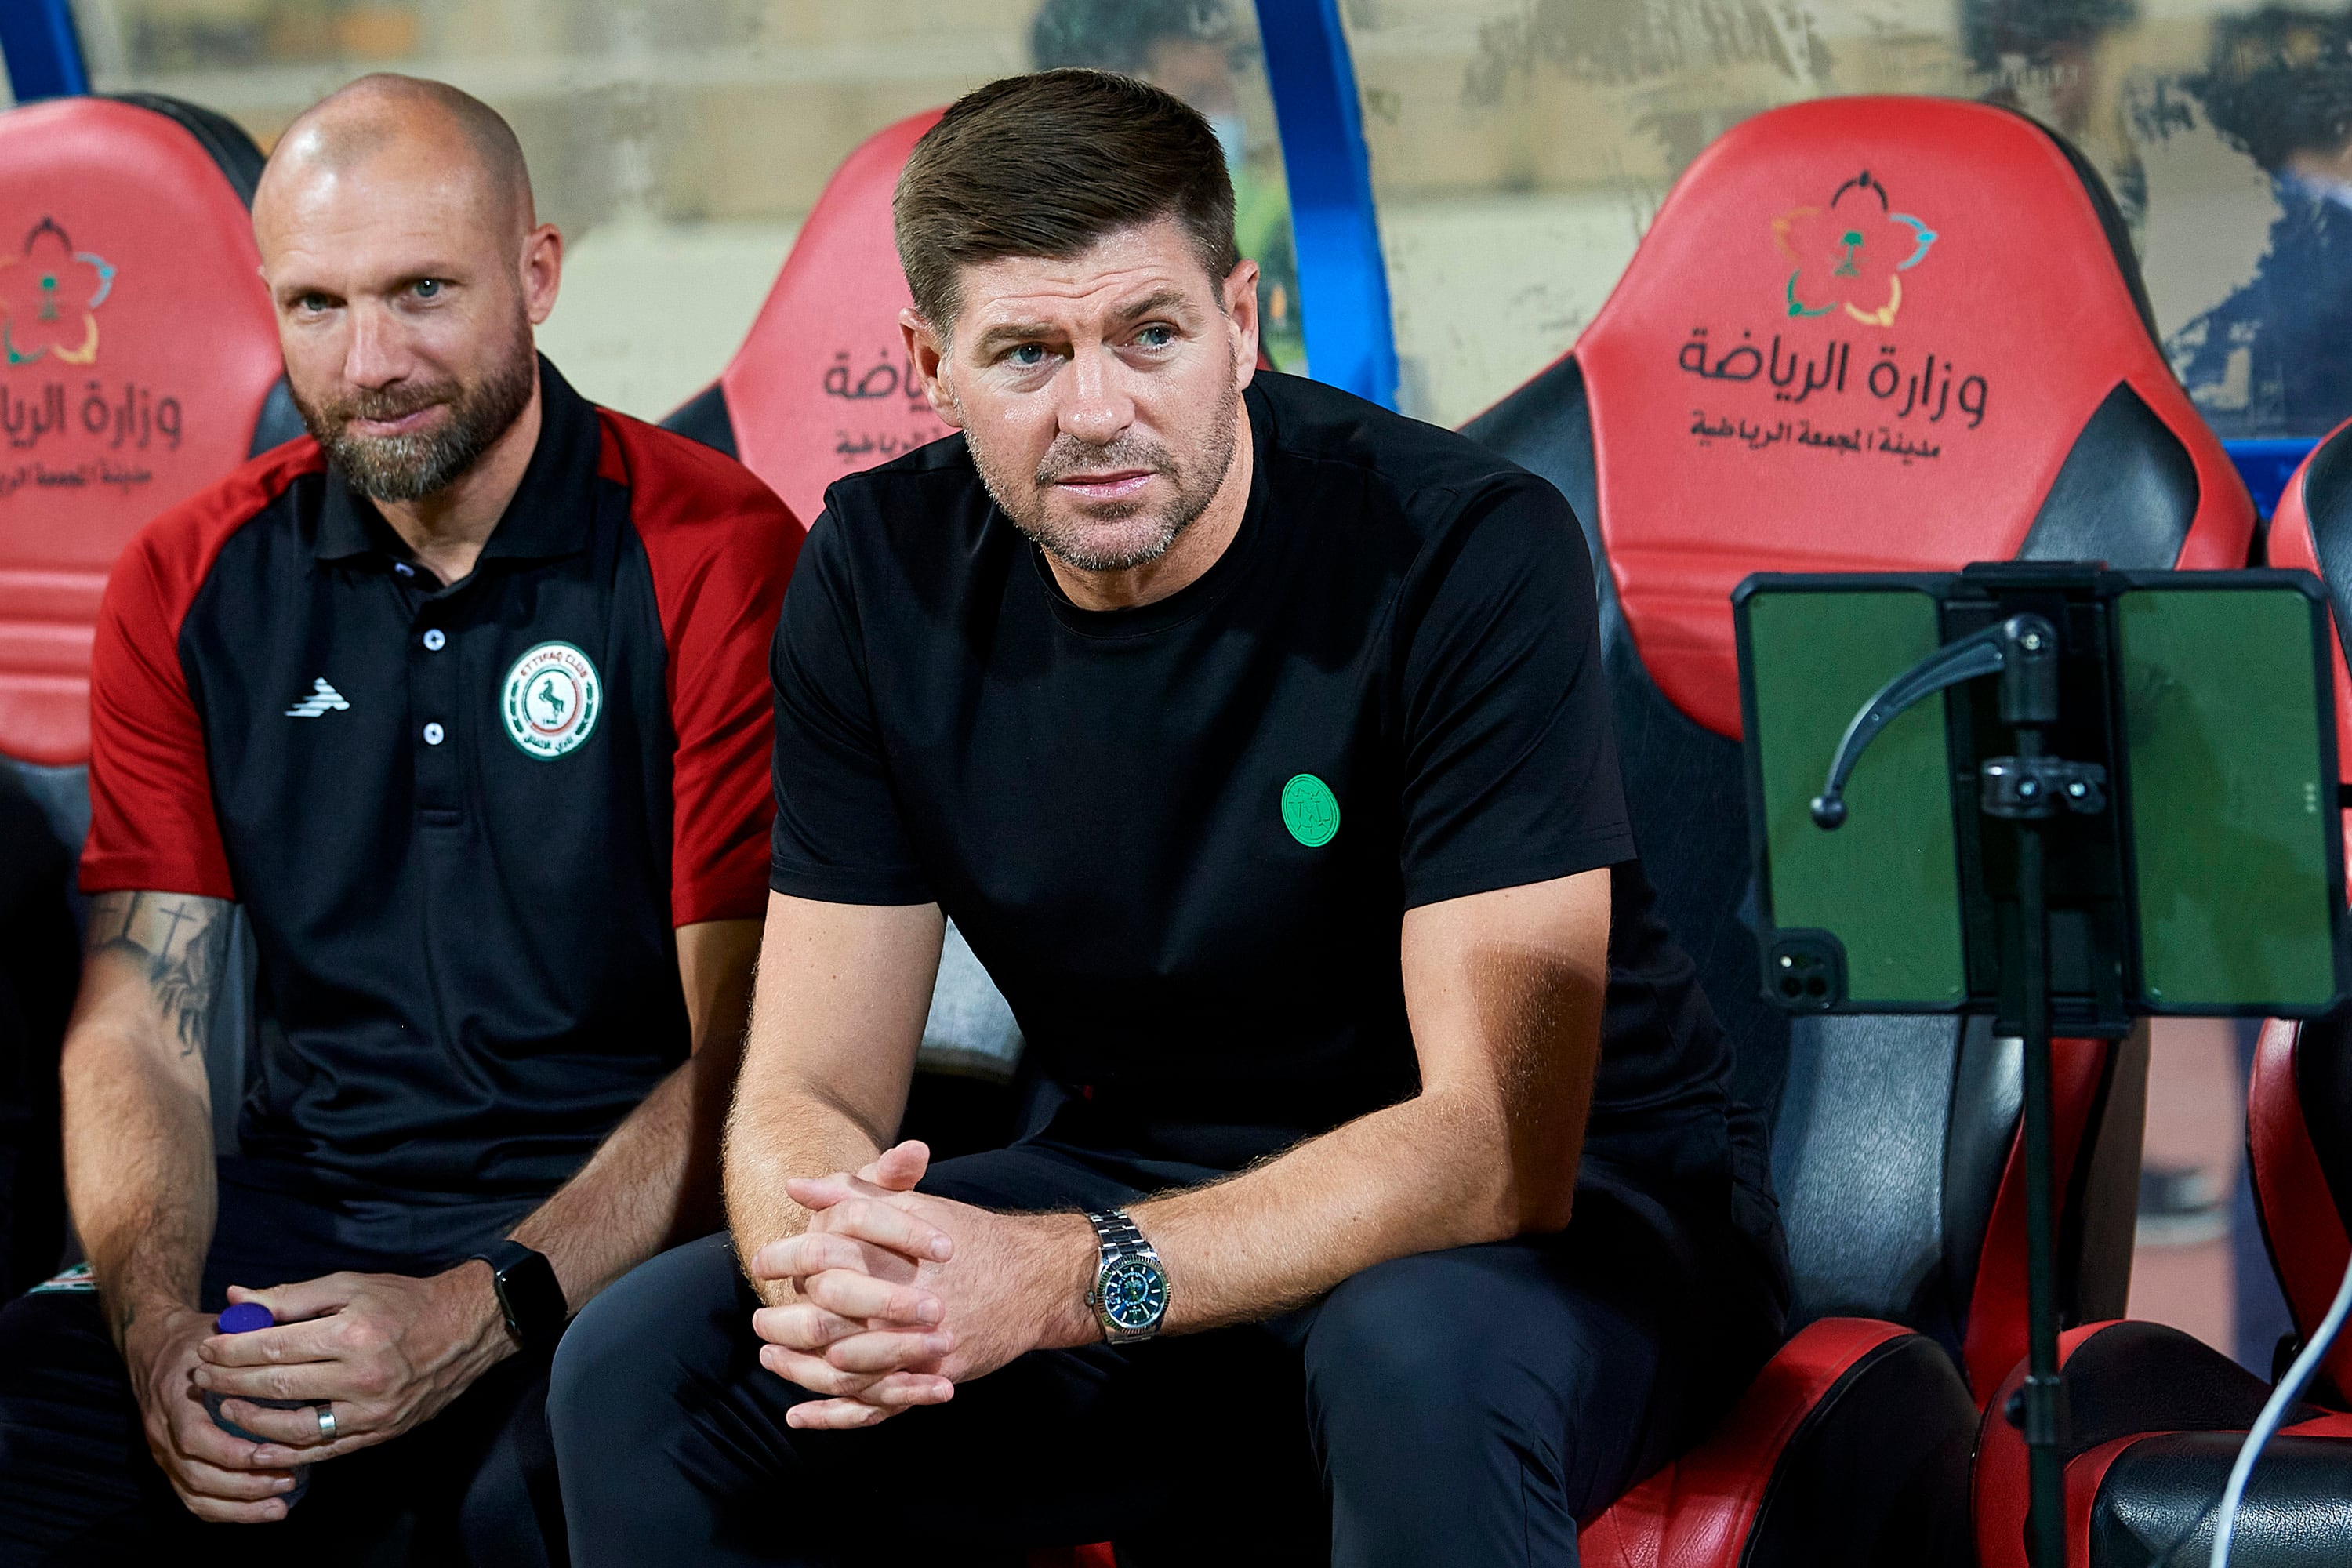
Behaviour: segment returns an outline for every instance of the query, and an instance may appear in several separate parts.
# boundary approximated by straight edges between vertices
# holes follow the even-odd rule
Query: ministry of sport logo
[[[1776,245],[1795,268],[1787,278],[1783,297],[1789,317],[1822,317],[1840,308],[1858,322],[1892,327],[1904,299],[1901,274],[1924,261],[1939,237],[1925,221],[1910,214],[1893,211],[1886,188],[1865,170],[1839,185],[1825,206],[1799,206],[1771,220]]]
[[[508,734],[519,750],[538,760],[555,760],[583,744],[593,731],[602,707],[601,680],[593,665],[582,650],[569,643],[551,641],[532,647],[510,668],[503,684],[499,710]]]
[[[97,354],[100,330],[96,313],[111,291],[116,268],[95,253],[77,249],[63,226],[46,216],[26,235],[20,256],[0,256],[0,353],[10,366],[32,363],[47,355],[60,363],[79,365],[92,363]]]

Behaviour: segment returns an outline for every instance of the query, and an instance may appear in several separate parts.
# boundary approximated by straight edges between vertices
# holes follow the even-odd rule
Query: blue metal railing
[[[87,93],[90,89],[68,0],[0,0],[0,57],[4,55],[12,93],[18,102]]]
[[[1256,0],[1261,40],[1279,126],[1288,190],[1307,362],[1315,379],[1394,408],[1398,370],[1388,289],[1354,72],[1336,0]]]

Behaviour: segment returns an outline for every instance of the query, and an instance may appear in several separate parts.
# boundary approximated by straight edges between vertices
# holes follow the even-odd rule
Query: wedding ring
[[[322,1405],[316,1407],[316,1415],[320,1436],[322,1441],[333,1442],[337,1434],[337,1422],[330,1405]]]

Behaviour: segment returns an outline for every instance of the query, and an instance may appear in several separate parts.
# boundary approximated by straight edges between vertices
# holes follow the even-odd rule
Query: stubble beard
[[[305,426],[352,486],[377,502],[411,502],[442,490],[467,472],[512,426],[528,405],[536,384],[536,357],[527,317],[520,316],[508,349],[479,381],[468,385],[454,379],[361,392],[346,398],[313,404],[289,386]],[[351,419],[396,420],[436,405],[446,405],[450,414],[430,431],[390,437],[357,437],[348,428]]]
[[[1052,557],[1074,570],[1093,573],[1127,572],[1160,559],[1206,510],[1230,470],[1236,447],[1234,405],[1239,392],[1229,371],[1224,388],[1207,417],[1181,433],[1199,460],[1188,463],[1161,443],[1129,433],[1100,446],[1059,434],[1033,473],[1012,484],[966,424],[967,442],[984,486],[1015,528]],[[1143,500],[1087,507],[1076,521],[1055,516],[1049,503],[1055,484],[1071,473],[1143,468],[1170,479],[1174,494],[1157,508]]]

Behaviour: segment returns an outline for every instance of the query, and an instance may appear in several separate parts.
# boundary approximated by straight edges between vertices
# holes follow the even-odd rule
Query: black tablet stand
[[[2031,1486],[2025,1545],[2036,1568],[2064,1568],[2063,1449],[2069,1419],[2059,1369],[2053,1037],[2122,1038],[2142,1015],[2319,1016],[2352,994],[2338,808],[2347,807],[2327,705],[2334,640],[2316,581],[2288,572],[2111,573],[2095,563],[1983,563],[1950,574],[1756,575],[1733,596],[1740,627],[1751,812],[1762,898],[1766,1000],[1790,1012],[1876,1011],[1846,996],[1845,951],[1835,931],[1777,923],[1759,693],[1750,659],[1751,611],[1766,591],[1822,595],[1826,617],[1843,592],[1918,591],[1935,597],[1942,646],[1880,687],[1845,726],[1809,812],[1815,828],[1833,831],[1848,819],[1847,786],[1864,752],[1905,710],[1942,693],[1964,973],[1950,1001],[1890,1002],[1889,1011],[1991,1013],[1996,1032],[2022,1041],[2024,1164],[2029,1256],[2028,1376],[2005,1412],[2028,1444]],[[2178,679],[2155,656],[2129,652],[2128,626],[2147,622],[2156,601],[2137,595],[2293,593],[2303,601],[2293,617],[2254,616],[2220,627],[2234,649],[2269,648],[2280,657],[2221,668],[2302,671],[2293,696],[2271,709],[2271,724],[2310,725],[2312,778],[2288,818],[2309,813],[2314,837],[2294,858],[2231,890],[2209,881],[2187,895],[2160,871],[2151,887],[2169,910],[2189,896],[2218,914],[2231,897],[2287,910],[2312,897],[2300,972],[2257,967],[2244,983],[2196,1001],[2158,991],[2146,940],[2134,823],[2164,799],[2173,803],[2148,819],[2183,831],[2179,806],[2183,735],[2160,696]],[[2235,689],[2206,681],[2206,710],[2247,712]],[[1841,623],[1828,618],[1811,652],[1835,657]],[[2283,791],[2266,805],[2273,844],[2292,774],[2279,774]],[[2228,816],[2189,816],[2189,832],[2228,832]],[[2312,966],[2314,932],[2325,945],[2326,976]],[[2270,643],[2295,626],[2296,649]]]
[[[2010,617],[1940,649],[1883,688],[1850,725],[1832,761],[1825,788],[1810,807],[1818,826],[1832,830],[1845,820],[1844,786],[1864,748],[1901,710],[1962,681],[2000,675],[1999,718],[2013,731],[2014,753],[1987,759],[1979,767],[1979,804],[1984,815],[2014,825],[2020,1020],[2023,1048],[2023,1110],[2029,1252],[2029,1373],[2007,1416],[2022,1429],[2032,1462],[2028,1549],[2036,1568],[2061,1568],[2064,1562],[2062,1449],[2067,1418],[2058,1364],[2051,1021],[2046,947],[2043,824],[2065,813],[2091,816],[2106,811],[2106,768],[2100,763],[2065,760],[2044,751],[2046,733],[2059,725],[2061,633],[2052,619],[2030,611]]]

